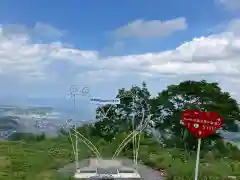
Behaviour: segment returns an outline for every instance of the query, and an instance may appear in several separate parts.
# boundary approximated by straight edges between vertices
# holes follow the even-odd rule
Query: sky
[[[89,87],[91,96],[107,98],[115,97],[118,89],[123,87],[128,88],[134,85],[139,85],[142,81],[146,81],[150,91],[155,95],[169,85],[178,83],[185,80],[200,80],[204,79],[210,82],[218,82],[223,90],[228,92],[239,101],[240,95],[240,0],[207,0],[203,1],[183,0],[130,0],[112,1],[108,0],[96,1],[90,0],[86,1],[72,0],[65,1],[49,0],[34,1],[28,0],[21,1],[9,0],[0,0],[0,82],[1,86],[0,95],[0,104],[19,103],[28,104],[32,98],[50,102],[57,99],[62,104],[69,93],[70,85],[76,85],[80,90],[85,87]]]

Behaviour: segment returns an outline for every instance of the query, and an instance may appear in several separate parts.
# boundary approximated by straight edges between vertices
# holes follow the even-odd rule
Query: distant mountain
[[[9,129],[9,128],[13,129],[17,129],[19,125],[19,120],[21,119],[17,117],[7,116],[5,117],[0,117],[0,129]]]
[[[5,116],[7,117],[0,117],[0,139],[4,139],[11,135],[12,134],[18,131],[20,127],[21,126],[19,122],[19,118],[10,116]]]
[[[228,132],[222,132],[222,136],[223,136],[225,140],[233,143],[238,146],[240,145],[240,132],[234,132],[236,133]]]

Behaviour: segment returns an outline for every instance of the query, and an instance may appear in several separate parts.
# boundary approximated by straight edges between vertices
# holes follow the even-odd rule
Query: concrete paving
[[[111,160],[106,160],[100,161],[100,163],[95,159],[84,159],[86,160],[79,161],[79,168],[82,169],[94,169],[99,167],[104,168],[108,168],[109,170],[115,168],[121,169],[122,168],[126,169],[127,168],[132,168],[136,169],[142,178],[144,180],[163,180],[163,178],[160,173],[159,171],[154,170],[151,168],[145,165],[141,164],[134,165],[131,159],[118,159],[113,161]],[[63,174],[65,176],[70,177],[68,176],[73,176],[75,173],[75,163],[72,163],[59,170],[59,172]]]

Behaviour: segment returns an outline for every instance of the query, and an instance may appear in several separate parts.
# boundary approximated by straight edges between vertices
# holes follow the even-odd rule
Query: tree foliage
[[[203,111],[215,111],[226,121],[222,128],[223,130],[235,132],[239,130],[236,121],[240,120],[239,111],[240,113],[239,107],[236,100],[231,97],[229,93],[223,92],[217,83],[209,83],[203,80],[204,81],[184,81],[177,85],[171,85],[161,92],[155,97],[151,97],[150,93],[145,82],[143,83],[141,87],[137,86],[133,86],[128,90],[123,88],[119,90],[116,97],[121,99],[121,104],[112,106],[108,105],[101,108],[97,109],[97,117],[98,121],[94,124],[94,134],[100,136],[106,140],[111,141],[117,133],[132,131],[133,124],[136,129],[144,115],[146,117],[151,115],[151,120],[148,125],[148,132],[159,132],[161,136],[160,140],[167,146],[171,147],[171,146],[183,148],[189,150],[196,150],[196,138],[185,129],[180,123],[182,111],[186,109],[197,109]],[[203,142],[203,147],[207,149],[213,148],[217,142],[217,139],[221,138],[220,134],[216,134],[211,136]],[[101,113],[101,109],[108,112],[107,116],[103,117]],[[134,125],[132,121],[133,115],[135,120]]]
[[[120,98],[120,105],[107,105],[103,107],[99,107],[97,110],[97,118],[96,116],[97,121],[94,125],[94,134],[103,137],[106,141],[111,141],[116,134],[120,132],[127,132],[138,127],[141,123],[142,119],[146,119],[150,114],[150,94],[147,88],[146,83],[142,83],[142,87],[134,86],[133,85],[131,89],[127,90],[123,88],[118,91],[116,98]],[[105,117],[103,112],[108,113]],[[134,122],[132,121],[134,117]]]
[[[235,132],[239,130],[235,120],[240,120],[239,113],[240,111],[237,102],[231,97],[229,93],[223,92],[217,83],[208,83],[205,81],[196,82],[198,81],[184,81],[177,85],[171,85],[167,87],[167,89],[158,94],[158,96],[152,99],[152,113],[153,113],[157,129],[165,135],[165,142],[175,139],[174,142],[176,142],[176,146],[183,146],[189,149],[196,149],[196,140],[194,136],[189,133],[180,123],[181,115],[182,111],[186,109],[195,109],[203,111],[212,111],[217,112],[220,116],[224,118],[223,130]],[[219,135],[212,135],[203,143],[208,144],[208,148],[212,147],[213,141],[220,137]],[[172,137],[169,140],[169,135]]]

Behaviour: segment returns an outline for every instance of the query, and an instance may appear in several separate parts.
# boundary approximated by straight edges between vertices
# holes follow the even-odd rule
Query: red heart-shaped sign
[[[182,114],[182,119],[184,123],[184,126],[192,133],[196,136],[198,137],[205,138],[212,134],[216,133],[216,130],[220,128],[222,125],[224,121],[223,120],[217,113],[213,112],[202,112],[198,110],[185,110]]]

